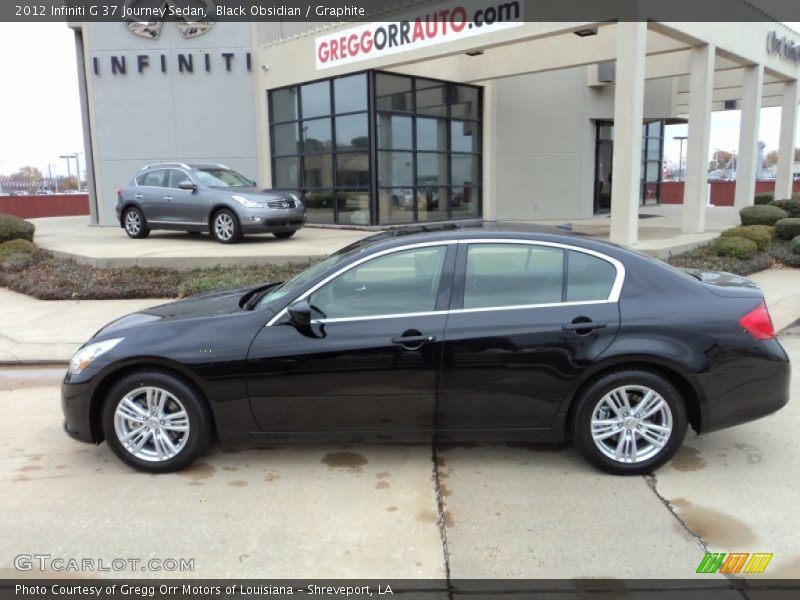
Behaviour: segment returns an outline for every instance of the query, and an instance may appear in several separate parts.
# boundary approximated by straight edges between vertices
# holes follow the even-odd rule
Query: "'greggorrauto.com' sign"
[[[316,69],[325,69],[485,34],[523,25],[522,0],[498,0],[494,2],[483,0],[463,0],[437,5],[403,17],[396,21],[388,22],[372,22],[319,37],[315,40]]]

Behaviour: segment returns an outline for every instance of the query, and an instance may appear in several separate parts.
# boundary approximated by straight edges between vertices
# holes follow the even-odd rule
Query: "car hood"
[[[177,320],[209,317],[242,311],[247,300],[255,294],[278,283],[272,282],[267,284],[261,284],[236,288],[196,295],[191,297],[149,308],[137,313],[130,314],[110,323],[100,330],[96,335],[103,335],[144,324],[167,320],[173,321]]]
[[[268,189],[262,189],[254,186],[252,187],[213,187],[214,190],[232,194],[233,195],[241,195],[253,200],[261,202],[265,202],[273,200],[280,200],[284,199],[297,200],[297,198],[291,194],[284,192],[279,192]]]

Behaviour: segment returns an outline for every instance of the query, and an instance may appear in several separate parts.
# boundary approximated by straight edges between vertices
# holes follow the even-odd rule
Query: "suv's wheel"
[[[682,443],[687,429],[687,416],[683,398],[675,386],[665,379],[651,372],[639,370],[618,370],[601,377],[581,393],[572,412],[572,434],[575,445],[585,458],[600,469],[614,474],[629,475],[649,473],[672,458]]]
[[[272,234],[278,239],[287,239],[292,237],[296,232],[297,231],[292,231],[288,232],[279,232]]]
[[[124,377],[112,387],[104,401],[102,412],[102,424],[105,437],[112,451],[124,462],[141,471],[156,473],[171,472],[185,467],[203,451],[211,436],[211,416],[205,403],[192,388],[177,377],[160,371],[141,371]]]
[[[219,242],[228,244],[231,243],[236,243],[240,241],[242,236],[241,229],[238,219],[232,211],[226,209],[222,209],[213,216],[211,231],[214,236]]]
[[[148,237],[150,232],[143,214],[138,208],[132,207],[125,211],[123,218],[124,229],[129,237],[136,239],[140,239]]]

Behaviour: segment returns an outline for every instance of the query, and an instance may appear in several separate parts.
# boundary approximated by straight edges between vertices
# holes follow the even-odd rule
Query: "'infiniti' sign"
[[[783,58],[794,63],[796,65],[800,65],[800,46],[786,37],[778,37],[777,31],[773,31],[768,34],[767,43],[767,49],[769,54],[777,54]]]

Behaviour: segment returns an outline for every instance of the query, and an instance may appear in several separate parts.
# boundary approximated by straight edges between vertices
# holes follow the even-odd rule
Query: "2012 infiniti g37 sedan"
[[[560,441],[569,437],[591,464],[614,474],[641,474],[668,462],[680,446],[689,425],[702,434],[768,415],[788,403],[790,365],[776,337],[761,291],[748,280],[727,274],[683,271],[627,249],[588,238],[548,230],[521,232],[476,228],[417,233],[382,233],[340,250],[288,281],[192,297],[126,316],[104,327],[74,355],[62,386],[66,433],[83,442],[107,443],[121,460],[142,471],[165,472],[183,468],[199,455],[214,433],[222,440],[274,434],[354,432],[438,432],[447,436],[488,430],[538,441]]]

